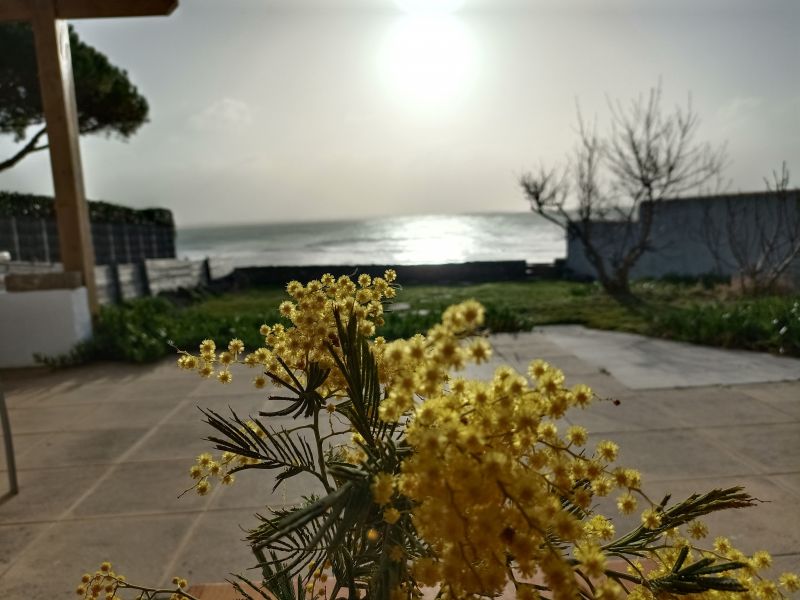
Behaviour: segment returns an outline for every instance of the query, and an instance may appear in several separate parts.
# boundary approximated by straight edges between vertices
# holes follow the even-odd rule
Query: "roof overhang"
[[[178,5],[178,0],[51,0],[55,7],[56,17],[60,19],[78,19],[152,16],[167,15],[173,12]],[[37,4],[29,0],[0,0],[0,21],[31,20]]]

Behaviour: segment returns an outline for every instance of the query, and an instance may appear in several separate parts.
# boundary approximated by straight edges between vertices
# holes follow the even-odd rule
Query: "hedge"
[[[156,224],[174,228],[174,221],[171,210],[160,208],[151,208],[138,210],[101,201],[88,201],[90,221],[101,223]],[[49,218],[55,218],[53,197],[14,192],[0,191],[0,217]]]

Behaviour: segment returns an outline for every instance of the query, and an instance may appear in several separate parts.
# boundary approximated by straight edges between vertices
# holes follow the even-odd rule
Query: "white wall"
[[[79,342],[91,337],[92,328],[86,287],[75,288],[21,292],[0,292],[0,368],[34,366],[33,354],[37,353],[49,356],[55,356],[69,352]]]

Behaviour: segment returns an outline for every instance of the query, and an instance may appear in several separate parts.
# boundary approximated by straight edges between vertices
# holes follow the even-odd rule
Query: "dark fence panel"
[[[150,223],[139,224],[92,222],[91,227],[96,264],[101,265],[138,262],[149,259],[175,258],[175,235],[173,226]],[[5,250],[11,253],[12,260],[30,262],[60,262],[59,236],[55,220],[50,218],[8,217],[0,216],[0,250]]]

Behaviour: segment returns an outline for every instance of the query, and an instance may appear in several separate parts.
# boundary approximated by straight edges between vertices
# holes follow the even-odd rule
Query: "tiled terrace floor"
[[[253,563],[240,528],[254,525],[253,513],[271,505],[287,503],[309,491],[296,485],[273,498],[267,473],[242,473],[233,489],[217,489],[205,498],[193,494],[177,497],[189,483],[187,468],[198,453],[208,448],[201,438],[209,433],[196,406],[254,412],[265,406],[265,395],[251,388],[243,376],[226,388],[178,371],[170,361],[143,367],[102,363],[58,372],[6,372],[2,382],[9,406],[19,469],[20,494],[0,500],[0,599],[13,600],[35,598],[70,598],[82,572],[95,569],[102,560],[110,560],[131,579],[160,585],[178,573],[193,582],[222,581],[231,570],[241,572]],[[620,462],[640,468],[653,497],[670,489],[675,497],[720,486],[744,484],[753,495],[769,502],[753,509],[708,519],[713,535],[730,534],[746,552],[768,547],[776,556],[776,570],[798,569],[800,559],[800,361],[740,353],[726,353],[661,342],[653,349],[645,342],[591,332],[591,341],[578,330],[558,328],[529,334],[495,336],[496,362],[508,362],[523,370],[531,358],[542,357],[563,368],[571,382],[586,382],[602,395],[622,400],[619,406],[604,401],[568,418],[585,425],[596,438],[613,438],[622,448]],[[724,385],[748,364],[762,366],[737,385]],[[664,363],[660,356],[686,356],[697,355],[685,365]],[[0,471],[0,496],[5,489],[5,471]],[[687,376],[676,379],[675,370],[683,368]],[[655,360],[638,360],[632,351]],[[713,356],[700,366],[698,359]]]

